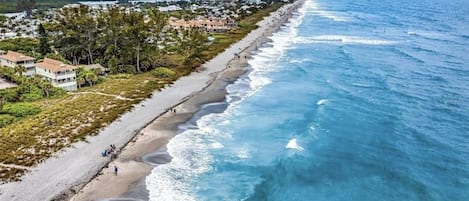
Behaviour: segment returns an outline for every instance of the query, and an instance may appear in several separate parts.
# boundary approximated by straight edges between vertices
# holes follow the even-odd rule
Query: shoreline
[[[202,106],[212,103],[222,103],[225,101],[227,92],[226,87],[248,72],[248,61],[257,48],[270,41],[269,37],[280,29],[280,27],[288,21],[303,2],[304,1],[300,0],[288,5],[289,10],[279,18],[275,18],[281,12],[281,8],[264,19],[270,22],[267,28],[247,47],[238,52],[239,57],[231,59],[223,70],[216,75],[213,80],[206,88],[190,97],[189,99],[175,106],[176,113],[170,112],[166,112],[146,127],[136,136],[134,140],[125,147],[120,155],[105,168],[99,174],[76,194],[70,201],[90,200],[109,201],[121,199],[130,200],[148,200],[148,190],[146,189],[145,180],[155,166],[169,162],[171,157],[166,151],[166,145],[172,138],[178,134],[179,130],[178,126],[192,120],[195,114],[200,111]],[[153,166],[143,159],[141,159],[153,154]],[[119,173],[116,177],[113,172],[113,166],[119,167]]]
[[[279,28],[304,1],[299,0],[291,4],[285,5],[258,23],[259,27],[203,65],[203,71],[190,73],[191,75],[178,79],[173,85],[158,92],[154,92],[152,97],[136,105],[131,111],[126,113],[107,127],[100,131],[98,135],[89,137],[84,141],[73,144],[35,167],[23,177],[21,182],[12,182],[0,185],[0,200],[69,200],[91,200],[109,197],[118,197],[132,189],[149,174],[154,167],[143,162],[141,157],[165,146],[176,133],[178,125],[189,120],[201,105],[212,102],[222,102],[225,98],[225,87],[246,72],[247,54],[261,42],[268,40],[267,36],[278,30]],[[122,150],[118,158],[113,161],[107,157],[101,157],[99,153],[113,143]],[[109,167],[114,167],[115,162],[119,166],[119,174],[116,178]],[[281,17],[280,22],[274,22],[275,14]],[[169,112],[174,106],[178,110],[176,114]],[[235,54],[240,55],[240,59],[233,59]],[[292,9],[287,11],[286,7]]]

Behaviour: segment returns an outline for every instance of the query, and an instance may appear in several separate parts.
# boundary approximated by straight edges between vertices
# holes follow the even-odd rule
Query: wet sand
[[[115,200],[148,200],[148,194],[145,184],[145,178],[151,171],[154,166],[170,162],[171,157],[166,151],[165,144],[178,133],[178,126],[190,120],[203,104],[211,103],[224,102],[226,94],[226,87],[248,71],[248,66],[247,62],[250,56],[250,53],[262,44],[269,41],[268,36],[277,31],[282,24],[287,21],[291,14],[284,14],[284,15],[272,24],[272,20],[269,28],[265,29],[253,43],[246,48],[240,51],[239,56],[232,59],[225,69],[217,75],[212,83],[206,88],[200,92],[193,95],[186,101],[174,107],[177,113],[171,112],[167,112],[143,129],[133,142],[128,145],[122,152],[118,159],[110,163],[108,168],[103,169],[102,174],[95,178],[72,198],[73,201],[86,200],[114,201]],[[112,169],[116,164],[124,172],[116,177],[113,173]],[[126,177],[123,179],[115,179],[118,177]]]
[[[19,200],[23,201],[34,200],[68,200],[71,196],[73,200],[130,200],[123,197],[132,197],[144,200],[148,199],[144,183],[145,176],[149,174],[156,163],[169,162],[170,156],[165,153],[165,146],[172,137],[177,134],[177,126],[189,120],[199,108],[203,104],[223,101],[226,94],[225,87],[247,71],[247,65],[246,61],[249,57],[249,53],[262,43],[268,40],[267,36],[276,31],[289,18],[294,6],[289,4],[276,11],[274,16],[270,16],[258,23],[259,28],[253,31],[240,41],[234,44],[216,57],[205,64],[203,70],[177,80],[173,85],[159,92],[155,92],[152,97],[135,106],[133,110],[127,113],[107,127],[96,136],[89,137],[86,142],[80,142],[65,150],[35,167],[23,177],[21,182],[14,182],[0,185],[0,200]],[[120,152],[118,158],[113,160],[108,157],[101,157],[100,153],[110,144],[115,144]],[[115,164],[119,168],[118,175],[113,174]],[[143,162],[143,158],[148,159],[152,164]],[[303,2],[298,0],[294,5],[298,6]],[[170,112],[172,108],[176,109],[176,113]],[[240,54],[239,59],[235,54]]]
[[[190,99],[175,107],[177,113],[169,112],[165,113],[144,129],[137,135],[135,140],[125,147],[117,159],[109,164],[107,168],[103,169],[102,174],[98,176],[89,183],[71,199],[75,201],[82,200],[117,200],[113,197],[134,198],[129,200],[148,200],[148,194],[144,185],[144,179],[155,165],[167,163],[171,160],[170,156],[165,150],[165,146],[172,137],[177,134],[178,126],[192,118],[193,114],[197,112],[200,106],[207,103],[224,101],[225,95],[225,89],[226,85],[233,82],[235,78],[245,73],[245,65],[240,65],[224,71],[217,78],[210,86],[203,91],[194,95]],[[115,165],[119,167],[119,171],[118,176],[114,175],[113,168]]]

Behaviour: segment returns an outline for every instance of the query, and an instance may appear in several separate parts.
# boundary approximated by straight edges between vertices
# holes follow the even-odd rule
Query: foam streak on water
[[[271,201],[298,200],[357,200],[418,201],[422,200],[461,201],[469,200],[469,97],[469,34],[469,3],[464,1],[445,1],[431,0],[421,1],[389,0],[379,1],[357,0],[308,0],[294,19],[271,37],[272,42],[258,48],[250,62],[251,71],[228,87],[227,108],[224,112],[205,115],[169,142],[167,151],[174,159],[169,163],[156,167],[146,181],[151,200],[267,200]]]
[[[171,139],[167,146],[168,152],[172,157],[172,161],[167,164],[157,166],[146,179],[147,188],[150,193],[150,200],[197,200],[197,183],[194,182],[203,174],[213,171],[214,156],[209,153],[218,149],[222,149],[226,146],[215,138],[231,139],[231,132],[217,130],[214,125],[222,125],[229,124],[229,116],[236,112],[237,106],[244,98],[249,97],[264,86],[269,84],[270,80],[266,75],[270,72],[278,70],[275,65],[278,59],[282,56],[283,52],[292,41],[289,37],[296,35],[296,28],[301,22],[304,13],[301,9],[291,20],[276,33],[271,38],[271,42],[259,47],[256,54],[248,63],[252,67],[252,71],[246,76],[238,80],[233,84],[227,87],[228,94],[227,101],[230,105],[223,114],[208,114],[197,121],[197,128],[184,131]],[[238,160],[243,160],[250,157],[249,148],[240,146],[231,152]]]

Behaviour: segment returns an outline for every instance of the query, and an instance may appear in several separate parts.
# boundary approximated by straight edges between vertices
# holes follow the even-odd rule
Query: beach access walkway
[[[0,89],[4,89],[13,87],[17,86],[16,84],[9,82],[2,78],[0,78]]]
[[[162,90],[154,92],[153,96],[136,105],[133,110],[126,113],[102,130],[98,135],[86,138],[86,142],[79,142],[74,144],[69,148],[63,150],[54,156],[32,168],[31,171],[21,178],[23,181],[4,184],[0,186],[0,200],[19,201],[54,200],[61,200],[66,199],[77,191],[97,174],[100,170],[110,162],[110,158],[101,156],[102,149],[114,143],[119,149],[126,145],[141,129],[174,106],[190,98],[192,94],[199,92],[209,85],[217,73],[225,69],[230,61],[234,56],[250,46],[268,30],[275,18],[292,6],[292,3],[281,8],[272,15],[258,23],[259,28],[249,33],[245,38],[234,44],[211,60],[203,65],[204,71],[192,73],[191,75],[178,79],[173,85]]]

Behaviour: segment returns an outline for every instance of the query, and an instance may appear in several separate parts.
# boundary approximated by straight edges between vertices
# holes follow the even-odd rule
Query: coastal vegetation
[[[80,88],[77,92],[66,93],[62,90],[49,86],[36,77],[25,78],[19,75],[20,70],[15,71],[10,68],[0,68],[0,76],[10,81],[17,83],[18,87],[0,90],[0,142],[0,160],[4,165],[0,164],[0,179],[4,182],[18,179],[28,168],[46,159],[59,150],[98,132],[125,112],[131,110],[134,105],[151,96],[154,91],[166,87],[182,76],[188,75],[205,62],[212,58],[256,28],[256,23],[271,12],[279,8],[282,4],[272,4],[239,19],[239,27],[226,33],[212,34],[213,41],[206,40],[209,34],[200,32],[195,29],[177,30],[168,27],[166,23],[170,14],[151,9],[140,12],[134,11],[126,12],[119,8],[112,8],[107,11],[94,11],[85,6],[63,9],[59,18],[43,24],[44,34],[41,39],[24,39],[25,46],[17,46],[13,41],[10,47],[7,41],[0,41],[0,49],[3,42],[5,51],[11,49],[27,53],[41,60],[45,55],[76,65],[98,63],[107,67],[111,76],[99,77],[100,73],[82,68],[78,70],[77,81]]]
[[[33,38],[12,38],[10,39],[0,40],[0,50],[11,50],[19,52],[30,56],[37,57],[41,56],[36,52],[38,51],[39,43],[37,39]]]
[[[38,0],[35,2],[35,8],[40,9],[54,8],[58,8],[71,3],[76,3],[79,1],[77,0]],[[7,13],[20,12],[24,10],[24,7],[18,6],[18,3],[22,1],[23,0],[0,0],[0,13]]]

